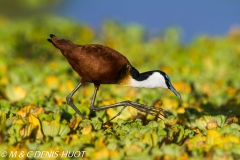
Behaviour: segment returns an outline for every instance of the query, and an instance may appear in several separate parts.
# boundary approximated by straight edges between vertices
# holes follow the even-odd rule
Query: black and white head
[[[165,83],[167,87],[167,89],[171,90],[175,95],[181,99],[181,95],[179,94],[172,84],[170,79],[169,76],[165,73],[161,71],[163,73],[159,73],[164,77],[165,81]]]
[[[150,88],[163,88],[171,90],[175,95],[181,99],[181,97],[179,93],[177,91],[173,86],[169,77],[165,72],[158,70],[154,70],[156,71],[151,71],[138,74],[134,75],[132,73],[129,86],[137,87]]]

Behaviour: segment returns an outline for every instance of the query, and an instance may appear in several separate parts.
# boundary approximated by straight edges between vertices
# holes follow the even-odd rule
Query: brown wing
[[[80,45],[74,48],[71,52],[67,52],[65,56],[73,68],[82,78],[82,82],[92,82],[96,84],[110,84],[117,83],[122,73],[126,67],[126,66],[130,65],[129,61],[126,59],[127,58],[115,50],[105,46],[95,44],[91,44],[89,45]]]

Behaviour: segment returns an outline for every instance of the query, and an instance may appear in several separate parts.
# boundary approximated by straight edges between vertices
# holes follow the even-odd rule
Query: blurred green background
[[[111,20],[107,20],[102,24],[100,29],[96,30],[87,24],[52,14],[52,8],[59,6],[59,1],[32,1],[14,1],[15,6],[12,10],[5,6],[13,5],[7,1],[3,1],[0,10],[0,95],[0,153],[14,151],[23,152],[34,151],[86,151],[85,159],[197,159],[240,159],[240,137],[240,94],[240,74],[238,73],[240,66],[240,28],[235,27],[223,36],[211,36],[205,35],[199,36],[187,43],[181,42],[181,35],[179,27],[168,27],[158,36],[148,38],[146,31],[141,25],[135,24],[127,25]],[[128,99],[134,101],[163,108],[172,113],[162,121],[144,113],[140,113],[131,108],[126,109],[113,123],[106,125],[102,124],[115,115],[121,108],[98,112],[91,111],[89,107],[93,89],[93,84],[85,85],[74,95],[74,103],[90,120],[83,121],[65,102],[65,98],[81,80],[57,49],[46,41],[50,33],[70,40],[77,44],[99,43],[114,48],[126,56],[133,65],[141,72],[157,69],[163,70],[170,76],[174,86],[182,96],[182,100],[177,99],[170,91],[161,89],[139,89],[114,85],[101,85],[96,103],[98,106],[114,103]],[[23,159],[34,158],[34,154],[29,157],[25,155]]]

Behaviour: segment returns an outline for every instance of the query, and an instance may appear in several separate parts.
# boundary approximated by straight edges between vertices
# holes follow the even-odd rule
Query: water
[[[188,0],[175,1],[159,0],[123,0],[119,1],[115,0],[72,0],[70,1],[65,1],[58,10],[58,14],[69,17],[90,25],[91,26],[96,29],[100,28],[101,24],[108,19],[113,19],[123,24],[129,24],[136,23],[142,25],[145,29],[151,33],[158,33],[170,26],[176,26],[180,27],[183,41],[189,41],[195,37],[202,34],[214,35],[224,35],[234,26],[240,26],[240,1],[236,0],[230,0],[226,1],[220,0],[194,0],[196,1]]]

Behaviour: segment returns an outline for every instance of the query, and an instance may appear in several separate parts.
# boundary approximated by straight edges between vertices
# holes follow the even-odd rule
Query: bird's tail
[[[52,34],[50,34],[50,38],[52,39],[46,39],[51,43],[57,48],[63,52],[68,51],[69,51],[76,46],[75,44],[68,40],[62,39],[59,38]]]

